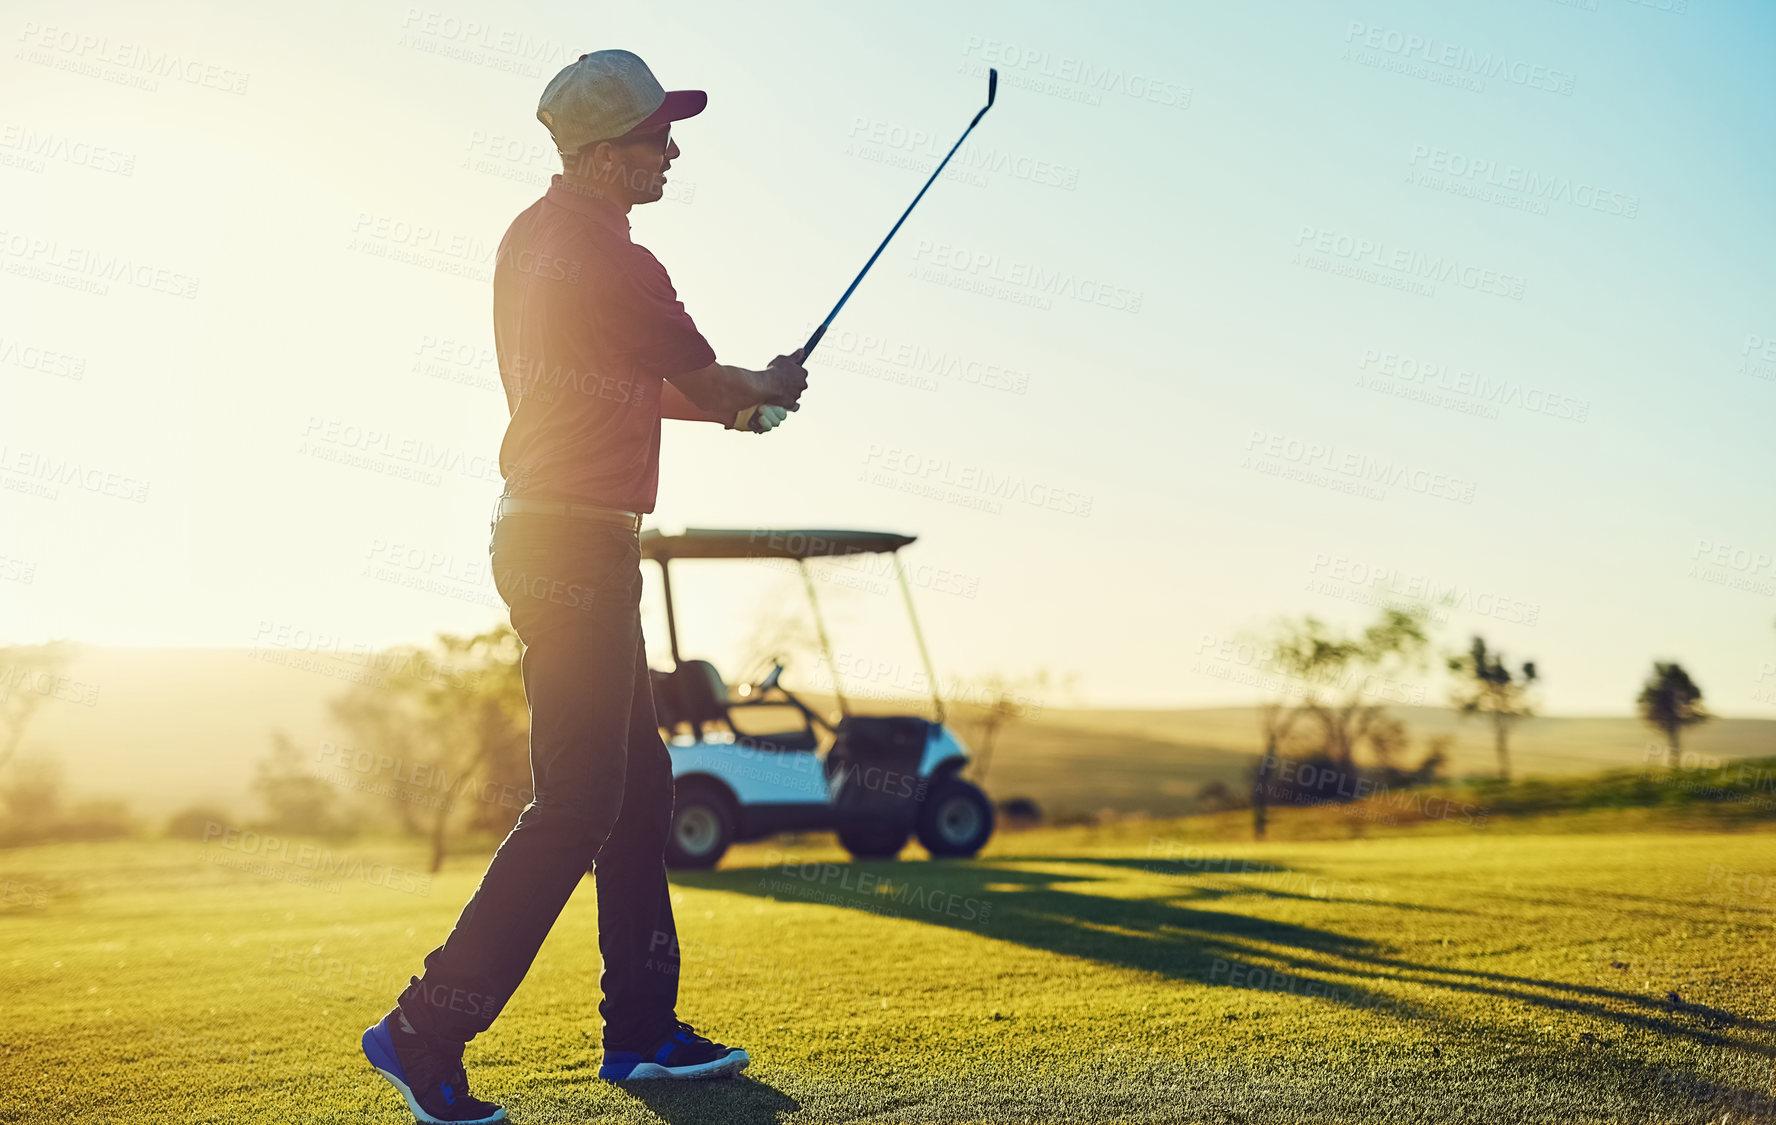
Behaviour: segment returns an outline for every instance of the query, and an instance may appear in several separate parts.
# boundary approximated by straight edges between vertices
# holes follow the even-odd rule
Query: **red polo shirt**
[[[655,505],[662,417],[728,421],[698,409],[664,379],[708,367],[716,356],[677,298],[665,269],[649,251],[631,241],[627,214],[607,202],[576,190],[556,174],[546,195],[516,218],[499,245],[494,276],[494,330],[499,367],[511,417],[499,454],[508,495],[562,498],[647,513]]]

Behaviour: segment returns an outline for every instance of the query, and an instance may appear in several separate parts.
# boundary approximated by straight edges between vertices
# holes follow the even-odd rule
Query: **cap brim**
[[[696,90],[667,91],[661,106],[633,128],[631,132],[647,131],[675,121],[696,116],[706,108],[708,97],[706,91]]]

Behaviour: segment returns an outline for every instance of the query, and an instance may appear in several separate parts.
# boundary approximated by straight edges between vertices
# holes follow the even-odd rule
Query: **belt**
[[[564,517],[623,527],[638,532],[641,524],[641,515],[635,512],[582,503],[545,499],[502,496],[495,509],[495,518],[520,514]]]

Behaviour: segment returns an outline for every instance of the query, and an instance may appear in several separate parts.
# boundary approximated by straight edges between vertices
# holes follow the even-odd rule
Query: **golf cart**
[[[893,859],[914,834],[933,858],[972,857],[982,848],[994,829],[993,808],[982,790],[958,776],[969,760],[968,750],[944,722],[944,708],[898,555],[915,537],[890,533],[846,530],[692,529],[669,535],[650,528],[641,533],[642,554],[660,565],[673,669],[651,671],[656,711],[670,749],[677,795],[665,859],[672,868],[712,867],[732,843],[762,839],[781,832],[828,830],[858,859]],[[792,559],[801,571],[826,663],[832,668],[840,719],[831,723],[782,684],[783,664],[733,696],[712,664],[680,657],[670,563],[688,559]],[[889,554],[892,559],[933,694],[935,717],[854,715],[841,687],[807,560],[860,554]],[[755,709],[794,714],[792,729],[757,734]]]

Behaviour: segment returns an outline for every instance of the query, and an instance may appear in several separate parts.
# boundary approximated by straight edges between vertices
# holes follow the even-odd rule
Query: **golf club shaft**
[[[915,207],[939,176],[944,168],[995,101],[997,74],[996,68],[989,68],[989,97],[986,105],[978,112],[920,190],[827,316],[811,335],[802,350],[804,364],[824,335],[829,326]]]

